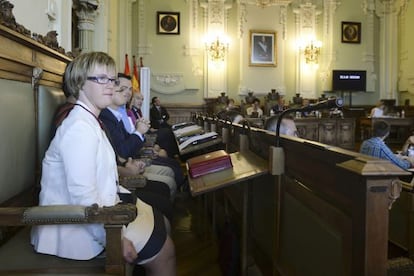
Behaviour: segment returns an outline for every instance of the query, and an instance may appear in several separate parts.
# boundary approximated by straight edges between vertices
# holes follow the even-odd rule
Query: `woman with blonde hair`
[[[43,160],[42,167],[41,189],[39,197],[39,205],[79,205],[88,206],[95,204],[102,206],[112,206],[121,202],[118,195],[122,190],[117,181],[118,177],[117,166],[115,154],[98,117],[101,111],[112,103],[112,98],[114,91],[114,85],[117,81],[115,61],[105,53],[99,52],[91,52],[82,54],[73,60],[70,69],[65,76],[65,85],[77,100],[73,108],[58,128]],[[148,275],[175,275],[175,252],[173,243],[167,232],[166,226],[162,214],[137,198],[138,217],[123,229],[122,241],[124,258],[128,263],[140,264],[144,266]],[[85,225],[47,225],[37,226],[32,229],[31,241],[36,251],[65,258],[80,260],[87,260],[98,256],[105,248],[105,231],[103,225],[99,224]]]

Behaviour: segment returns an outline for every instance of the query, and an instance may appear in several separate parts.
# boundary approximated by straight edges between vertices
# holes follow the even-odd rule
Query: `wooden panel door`
[[[320,122],[319,127],[319,142],[324,143],[330,145],[337,145],[337,138],[336,140],[337,134],[337,124],[335,119],[331,120],[324,120]]]

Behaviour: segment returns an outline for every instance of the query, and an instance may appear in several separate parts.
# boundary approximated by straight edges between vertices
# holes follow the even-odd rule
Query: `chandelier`
[[[320,54],[321,42],[319,41],[310,40],[306,45],[304,48],[304,54],[305,60],[307,64],[318,64],[318,59]]]
[[[215,40],[206,43],[206,48],[211,60],[216,61],[224,61],[228,46],[228,42],[227,42],[222,38],[221,40],[219,36],[217,36]]]

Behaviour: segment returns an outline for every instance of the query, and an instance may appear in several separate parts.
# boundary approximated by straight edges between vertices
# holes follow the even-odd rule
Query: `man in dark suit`
[[[113,146],[116,153],[122,158],[127,159],[130,157],[134,158],[138,158],[140,157],[139,153],[145,143],[145,139],[144,134],[149,130],[149,123],[144,119],[138,119],[135,125],[136,129],[133,133],[128,133],[128,132],[123,124],[119,110],[119,108],[126,104],[127,97],[123,97],[118,94],[114,94],[113,99],[113,104],[101,111],[99,118],[102,120],[108,132],[111,143]],[[173,172],[176,185],[175,188],[179,188],[184,181],[184,176],[180,164],[175,160],[168,157],[155,156],[151,161],[152,165],[164,166],[170,168]],[[118,74],[120,85],[115,87],[114,93],[122,93],[122,90],[132,88],[130,77],[123,74]]]
[[[148,125],[143,122],[137,122],[136,129],[131,135],[126,130],[121,118],[117,118],[115,114],[111,112],[110,108],[104,108],[99,117],[101,119],[109,133],[111,142],[116,152],[120,157],[125,158],[131,157],[136,158],[138,157],[139,151],[145,144],[144,135],[149,127]]]
[[[157,97],[153,97],[151,102],[152,106],[150,110],[150,115],[151,127],[155,129],[166,128],[171,128],[171,127],[167,122],[169,119],[169,115],[165,107],[161,106],[160,99]]]

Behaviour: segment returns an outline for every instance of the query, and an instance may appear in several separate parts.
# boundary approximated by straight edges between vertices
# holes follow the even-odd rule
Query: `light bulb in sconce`
[[[304,58],[305,56],[305,62],[308,64],[318,64],[318,59],[320,54],[321,44],[323,44],[319,41],[315,40],[311,40],[307,42],[303,48]]]
[[[224,37],[216,36],[215,39],[207,39],[205,43],[206,49],[209,56],[212,61],[224,61],[228,47],[228,41],[229,40]]]

